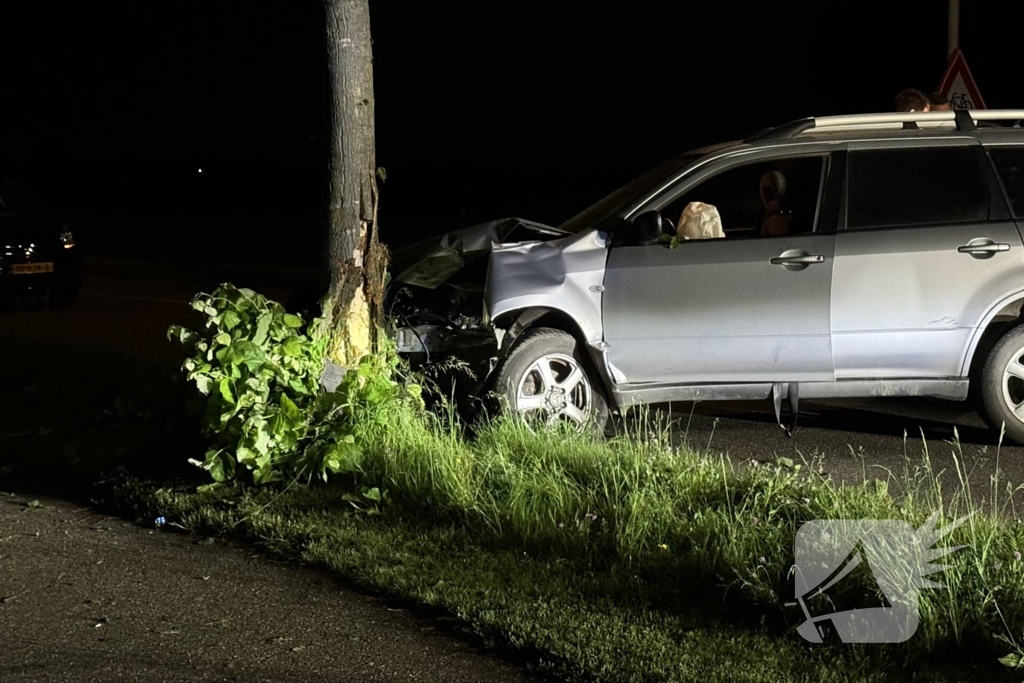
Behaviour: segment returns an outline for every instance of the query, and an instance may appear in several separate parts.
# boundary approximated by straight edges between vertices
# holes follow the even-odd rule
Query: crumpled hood
[[[447,233],[406,247],[394,253],[391,259],[394,281],[431,289],[438,287],[471,261],[489,254],[493,245],[518,238],[543,241],[563,237],[569,233],[542,224],[514,217],[509,217],[490,221]]]

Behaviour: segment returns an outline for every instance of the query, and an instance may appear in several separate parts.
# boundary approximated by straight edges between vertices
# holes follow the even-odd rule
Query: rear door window
[[[847,229],[860,229],[924,226],[988,221],[989,215],[988,189],[973,148],[964,146],[903,149],[859,150],[850,152],[848,158],[848,186]]]
[[[1024,147],[993,147],[989,152],[1009,201],[1013,216],[1018,219],[1024,217]]]

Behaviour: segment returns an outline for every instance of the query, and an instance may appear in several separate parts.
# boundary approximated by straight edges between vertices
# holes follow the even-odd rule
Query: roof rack
[[[955,127],[959,131],[967,132],[976,130],[978,121],[993,122],[1014,122],[1024,120],[1024,110],[957,110],[955,111],[880,113],[805,118],[759,132],[748,138],[744,142],[793,138],[799,135],[828,132],[842,132],[868,130],[900,129],[911,123],[919,129]]]

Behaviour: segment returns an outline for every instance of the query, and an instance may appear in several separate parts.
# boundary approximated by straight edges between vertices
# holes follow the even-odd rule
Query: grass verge
[[[447,610],[482,634],[526,650],[546,668],[566,678],[605,681],[960,680],[1014,678],[996,659],[1015,649],[1012,636],[1024,631],[1024,567],[1017,549],[1024,546],[1024,527],[976,513],[950,535],[948,544],[967,546],[950,557],[941,580],[948,588],[922,591],[918,632],[901,645],[809,646],[794,634],[804,615],[792,605],[793,542],[798,528],[811,519],[904,519],[918,529],[936,508],[948,518],[972,509],[968,489],[949,497],[933,486],[926,459],[912,477],[911,493],[895,501],[881,483],[843,487],[784,468],[734,468],[725,458],[672,447],[666,431],[646,427],[608,442],[563,432],[535,433],[514,422],[496,421],[468,441],[456,426],[399,410],[374,434],[359,473],[353,479],[317,489],[291,485],[275,491],[236,489],[202,493],[168,489],[137,489],[135,498],[152,514],[175,519],[189,529],[244,534],[270,550],[320,565],[386,593]],[[878,588],[869,574],[850,582],[836,597],[860,602],[878,600]],[[385,493],[385,503],[374,505],[375,496],[354,495],[370,486]]]
[[[485,638],[514,648],[542,669],[567,680],[752,682],[777,681],[887,681],[895,677],[852,659],[838,667],[824,652],[810,653],[797,641],[779,638],[762,629],[738,627],[708,613],[670,613],[644,599],[637,577],[612,575],[582,568],[574,562],[533,557],[526,553],[481,546],[464,527],[425,524],[397,513],[374,516],[339,512],[348,506],[341,489],[295,489],[282,494],[248,491],[238,496],[134,489],[135,501],[144,503],[150,513],[172,516],[196,531],[243,533],[274,554],[299,559],[339,574],[363,586],[451,614]]]

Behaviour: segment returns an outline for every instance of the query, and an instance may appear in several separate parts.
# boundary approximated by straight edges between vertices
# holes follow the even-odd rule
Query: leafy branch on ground
[[[419,386],[394,380],[399,357],[392,351],[363,357],[354,368],[347,369],[335,391],[327,392],[321,387],[326,339],[320,318],[308,322],[256,292],[224,283],[211,294],[198,294],[190,304],[207,318],[200,331],[172,325],[167,335],[183,343],[187,356],[181,367],[205,400],[202,414],[203,430],[212,443],[203,460],[193,462],[208,471],[216,484],[239,477],[258,485],[290,479],[354,472],[359,466],[367,429],[382,426],[387,414],[381,408],[394,401],[420,406]]]

